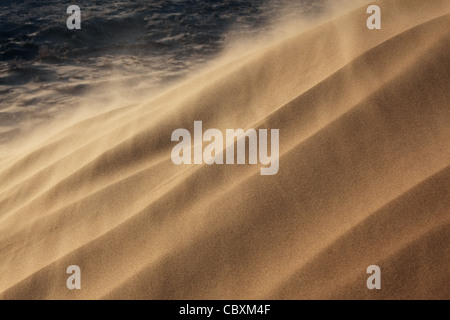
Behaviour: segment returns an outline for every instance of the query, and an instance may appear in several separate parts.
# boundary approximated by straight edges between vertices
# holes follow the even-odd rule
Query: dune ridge
[[[259,298],[308,299],[349,299],[448,298],[450,292],[449,269],[450,112],[449,107],[450,53],[450,6],[446,0],[421,1],[387,0],[378,2],[384,13],[382,31],[369,31],[365,26],[365,8],[356,10],[194,78],[153,100],[107,112],[66,128],[44,143],[4,161],[0,170],[0,278],[0,299],[122,299],[246,299]],[[280,173],[272,177],[261,177],[255,166],[174,166],[170,158],[172,130],[179,128],[192,129],[194,120],[202,120],[206,128],[280,128]],[[365,286],[367,266],[378,263],[383,269],[383,291],[368,291]],[[83,290],[67,291],[65,269],[72,264],[80,265],[83,276]]]

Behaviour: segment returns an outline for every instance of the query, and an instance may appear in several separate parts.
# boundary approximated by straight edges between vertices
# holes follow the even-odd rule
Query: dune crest
[[[450,60],[450,6],[448,0],[377,0],[383,11],[383,28],[373,32],[366,28],[365,8],[356,10],[226,65],[212,69],[151,101],[110,111],[65,128],[46,142],[0,162],[0,299],[238,299],[271,298],[295,299],[358,298],[368,299],[423,298],[446,299],[450,293],[449,268],[450,182]],[[273,176],[260,176],[258,167],[247,165],[225,166],[192,165],[176,166],[171,161],[171,133],[178,128],[193,130],[193,121],[203,121],[205,127],[223,129],[232,128],[280,129],[279,173]],[[366,269],[371,263],[382,266],[386,289],[374,293],[365,287]],[[83,290],[70,292],[66,287],[66,267],[77,264],[82,270]]]

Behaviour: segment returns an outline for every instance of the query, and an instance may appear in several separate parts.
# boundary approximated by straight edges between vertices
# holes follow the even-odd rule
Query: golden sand
[[[384,10],[382,30],[367,30],[365,7],[328,21],[222,66],[215,67],[150,101],[109,111],[62,129],[48,139],[0,161],[0,299],[7,299],[305,299],[361,298],[366,299],[445,299],[450,297],[450,6],[448,0],[387,0],[374,2]],[[275,128],[280,130],[280,167],[277,176],[260,176],[258,167],[247,165],[216,166],[200,165],[175,166],[171,160],[171,133],[178,128],[190,129],[198,119],[208,128]],[[382,268],[382,290],[369,291],[366,287],[366,267],[376,264]],[[66,267],[77,264],[82,269],[82,290],[69,291],[66,287]]]

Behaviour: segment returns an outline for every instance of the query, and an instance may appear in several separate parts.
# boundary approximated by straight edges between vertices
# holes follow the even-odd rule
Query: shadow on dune
[[[126,106],[67,127],[47,141],[3,162],[0,173],[0,228],[0,273],[10,275],[0,279],[0,297],[4,299],[243,299],[274,298],[293,299],[360,298],[365,299],[430,298],[445,299],[449,294],[448,267],[450,129],[449,90],[450,64],[448,60],[450,19],[448,2],[436,0],[431,2],[396,0],[379,2],[387,13],[381,32],[370,32],[365,26],[365,8],[357,10],[226,65],[216,67],[145,104]],[[171,161],[171,132],[179,127],[191,129],[194,120],[203,120],[206,128],[280,128],[280,173],[272,177],[262,177],[255,166],[175,166]],[[383,269],[383,290],[376,292],[365,289],[366,267],[378,263]],[[83,290],[74,292],[67,291],[65,269],[74,263],[83,269]]]

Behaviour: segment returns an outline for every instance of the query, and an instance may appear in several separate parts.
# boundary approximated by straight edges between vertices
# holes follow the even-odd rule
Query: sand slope
[[[365,7],[223,66],[219,66],[155,99],[108,112],[66,128],[47,141],[0,162],[0,299],[54,299],[141,298],[145,299],[358,298],[370,299],[423,298],[445,299],[450,296],[449,268],[450,196],[450,60],[450,6],[447,1],[390,0],[378,2],[384,12],[382,31],[368,31],[365,25]],[[205,128],[280,128],[280,170],[277,176],[260,176],[258,166],[174,166],[170,158],[172,131],[178,128],[192,129],[194,120],[203,120]],[[366,267],[377,263],[383,270],[383,290],[375,292],[365,289]],[[66,289],[66,268],[74,263],[82,269],[82,290],[73,292]]]

